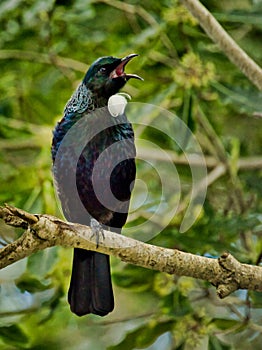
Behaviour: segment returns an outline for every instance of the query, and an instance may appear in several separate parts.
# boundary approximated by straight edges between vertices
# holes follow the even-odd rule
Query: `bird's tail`
[[[91,313],[104,316],[113,310],[114,306],[114,300],[111,280],[109,256],[99,253],[76,248],[74,250],[73,266],[71,280],[68,295],[68,300],[70,304],[71,311],[79,316]]]

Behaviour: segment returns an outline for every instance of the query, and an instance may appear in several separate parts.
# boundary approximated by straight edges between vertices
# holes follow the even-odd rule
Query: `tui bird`
[[[136,172],[135,161],[136,152],[134,142],[134,133],[131,125],[124,114],[115,118],[110,115],[107,107],[108,99],[122,88],[130,78],[142,79],[137,75],[124,73],[125,66],[137,54],[131,54],[121,59],[110,56],[97,59],[90,67],[81,83],[66,105],[63,118],[58,123],[53,133],[52,152],[54,180],[56,185],[63,212],[67,220],[86,225],[92,224],[93,219],[106,229],[119,233],[126,221],[128,212],[129,202]],[[68,295],[68,300],[72,312],[79,316],[91,313],[102,316],[106,315],[114,309],[114,300],[111,281],[109,255],[75,248],[74,253],[72,273]],[[87,120],[85,124],[80,124],[79,128],[88,130],[93,135],[83,140],[83,136],[77,136],[77,131],[64,147],[66,135],[83,120]],[[85,143],[75,163],[74,159],[77,153],[74,149],[77,142]],[[112,145],[116,148],[105,157],[99,157]],[[72,187],[76,184],[78,199],[72,194]],[[111,205],[107,205],[111,200],[112,193],[115,199]],[[98,172],[93,171],[100,160]]]

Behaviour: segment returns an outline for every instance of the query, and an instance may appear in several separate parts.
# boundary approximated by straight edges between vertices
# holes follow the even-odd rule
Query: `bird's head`
[[[139,55],[135,54],[131,54],[121,59],[110,56],[106,57],[102,57],[98,59],[91,65],[84,78],[83,82],[92,93],[99,98],[107,99],[111,96],[117,93],[126,83],[130,78],[133,78],[143,80],[142,78],[135,74],[126,74],[124,70],[126,65],[130,60]]]

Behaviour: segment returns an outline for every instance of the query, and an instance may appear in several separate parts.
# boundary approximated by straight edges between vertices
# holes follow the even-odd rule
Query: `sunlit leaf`
[[[241,323],[240,325],[239,321],[227,319],[216,319],[212,321],[216,326],[217,327],[220,329],[224,330],[229,329],[236,326],[237,325],[241,326]]]
[[[137,329],[127,334],[124,340],[117,345],[109,347],[108,350],[127,350],[137,348],[144,348],[148,346],[154,342],[158,337],[160,335],[172,329],[173,322],[172,321],[157,323],[153,321],[148,324]]]

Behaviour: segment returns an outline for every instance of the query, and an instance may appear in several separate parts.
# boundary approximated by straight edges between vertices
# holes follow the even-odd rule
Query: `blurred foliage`
[[[154,1],[37,0],[1,0],[0,5],[0,57],[1,61],[0,106],[0,200],[32,212],[60,215],[54,193],[51,171],[50,144],[54,125],[61,116],[65,104],[89,65],[99,56],[112,55],[120,57],[133,52],[141,55],[127,68],[144,77],[145,82],[132,81],[125,88],[135,102],[144,102],[160,106],[178,115],[196,135],[206,157],[212,157],[217,165],[222,162],[227,165],[227,173],[210,182],[205,203],[195,224],[183,234],[178,231],[184,214],[183,205],[161,233],[151,239],[150,243],[203,255],[216,257],[225,250],[231,251],[240,261],[253,264],[261,264],[262,249],[261,158],[262,133],[261,118],[262,95],[223,54],[203,32],[193,17],[176,0]],[[91,315],[80,319],[70,313],[66,300],[66,296],[71,267],[71,250],[55,248],[31,256],[22,263],[1,272],[0,309],[0,349],[126,349],[216,349],[261,349],[262,337],[262,293],[239,291],[222,301],[217,298],[213,287],[204,282],[125,265],[114,259],[112,266],[116,296],[116,310],[104,320]],[[262,52],[259,48],[262,34],[262,2],[253,0],[227,1],[204,0],[203,4],[209,9],[247,53],[262,66]],[[150,194],[142,210],[131,214],[128,225],[143,223],[153,211],[160,197],[159,180],[150,167],[138,160],[138,175],[150,184]],[[137,127],[135,133],[178,155],[181,151],[160,133]],[[187,164],[176,164],[181,184],[181,202],[187,204],[187,195],[191,187],[191,173]],[[5,244],[19,234],[0,223],[1,243]],[[143,112],[140,122],[149,122],[154,117]],[[238,169],[237,164],[244,159],[250,164]],[[214,170],[214,165],[208,168],[209,173]]]

